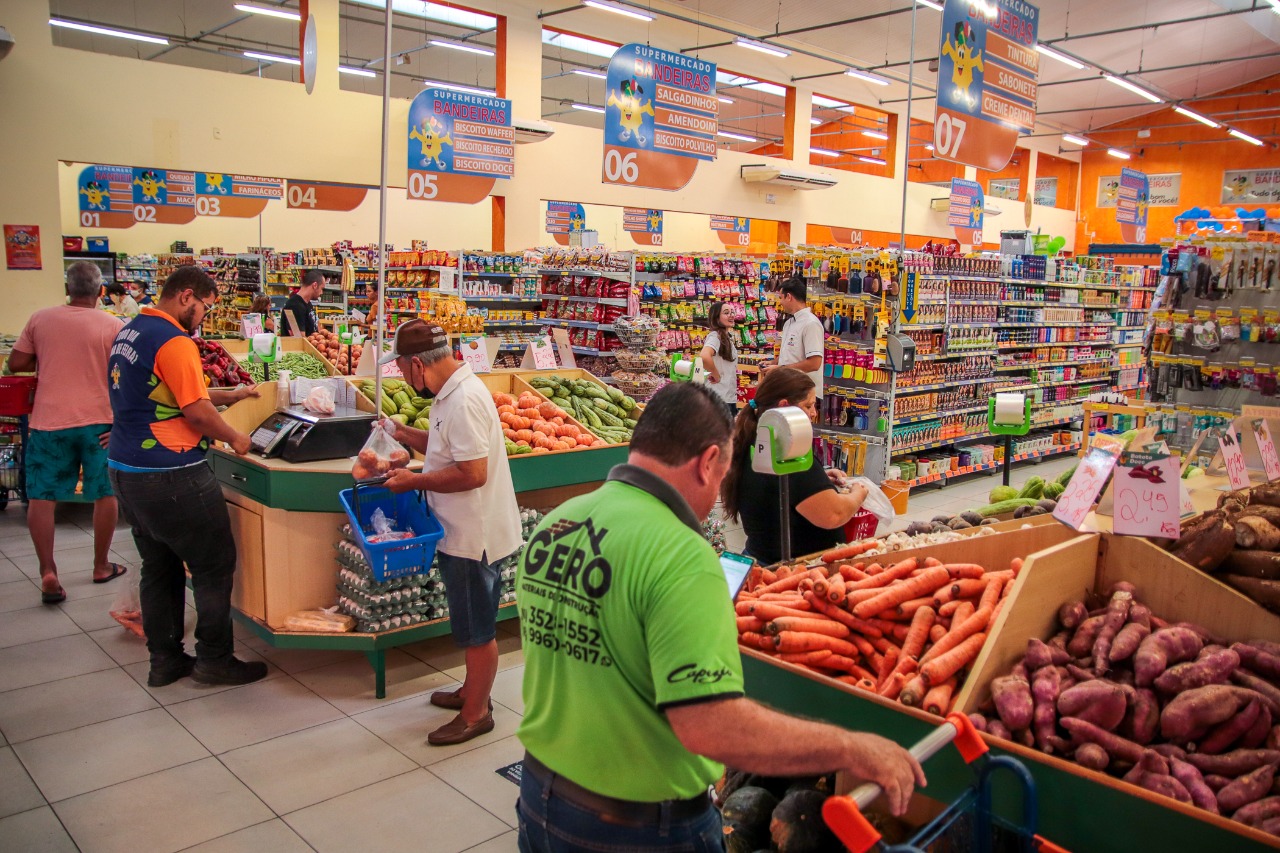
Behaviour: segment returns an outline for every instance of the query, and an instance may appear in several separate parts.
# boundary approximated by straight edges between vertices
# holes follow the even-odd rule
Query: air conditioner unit
[[[948,196],[947,198],[935,198],[930,201],[930,207],[933,211],[947,213],[950,208],[950,200]],[[984,216],[998,216],[1003,213],[1002,209],[990,203],[985,203],[983,209]]]
[[[770,164],[753,164],[740,166],[740,176],[743,181],[749,183],[763,183],[790,187],[794,189],[807,190],[825,189],[836,186],[838,182],[834,177],[819,173],[802,171]]]
[[[513,118],[512,123],[516,143],[534,143],[544,141],[554,135],[555,129],[550,123],[539,120]]]

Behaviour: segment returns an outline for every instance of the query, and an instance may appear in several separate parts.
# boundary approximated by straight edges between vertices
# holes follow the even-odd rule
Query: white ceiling
[[[1159,109],[1099,77],[1101,69],[1123,75],[1172,101],[1189,100],[1280,73],[1280,18],[1265,0],[1040,0],[1040,41],[1071,54],[1092,67],[1081,72],[1042,56],[1037,136],[1094,129]],[[784,85],[803,80],[823,95],[900,112],[905,109],[907,62],[911,54],[911,0],[624,0],[630,5],[665,10],[654,22],[620,30],[613,14],[575,7],[575,0],[544,3],[546,26],[617,41],[626,38],[699,55],[729,69]],[[171,49],[56,28],[55,44],[145,59],[286,79],[296,78],[296,67],[244,59],[244,49],[296,56],[297,23],[234,11],[233,0],[48,0],[52,15],[167,36]],[[494,59],[425,44],[433,37],[492,45],[494,34],[397,13],[392,52],[405,54],[407,64],[393,66],[393,96],[411,98],[426,79],[493,88]],[[599,126],[600,116],[571,109],[572,102],[602,104],[604,82],[572,73],[573,68],[603,68],[605,58],[545,45],[543,115],[562,121]],[[382,11],[350,0],[341,0],[340,52],[344,63],[381,67]],[[721,116],[725,128],[765,140],[782,135],[782,98],[738,88]],[[930,118],[935,77],[926,66],[937,53],[940,12],[916,7],[916,118]],[[796,51],[789,60],[760,62],[759,55],[728,43],[735,37],[725,29],[768,40]],[[844,64],[870,68],[898,81],[885,88],[862,83],[841,74]],[[1244,126],[1253,135],[1276,136],[1280,104]],[[343,88],[380,94],[381,80],[342,75]],[[1239,124],[1228,103],[1217,102],[1199,110]],[[290,0],[256,0],[259,5],[297,6]]]

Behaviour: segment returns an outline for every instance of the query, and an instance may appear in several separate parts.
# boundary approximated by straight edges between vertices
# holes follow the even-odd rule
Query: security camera
[[[4,26],[0,26],[0,60],[3,60],[11,51],[15,43],[13,36]]]

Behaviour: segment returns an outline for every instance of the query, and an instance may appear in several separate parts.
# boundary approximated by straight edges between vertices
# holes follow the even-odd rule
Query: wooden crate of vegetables
[[[1046,762],[1088,777],[1102,787],[1145,798],[1226,831],[1280,846],[1280,672],[1280,619],[1142,539],[1090,533],[1028,557],[1002,613],[1003,622],[975,662],[968,691],[959,706],[981,728],[1026,761]],[[1222,849],[1235,849],[1231,837],[1224,837]]]
[[[604,447],[608,444],[558,405],[539,393],[520,376],[514,373],[490,373],[480,377],[493,396],[502,423],[507,455],[513,457],[536,454],[560,453]]]

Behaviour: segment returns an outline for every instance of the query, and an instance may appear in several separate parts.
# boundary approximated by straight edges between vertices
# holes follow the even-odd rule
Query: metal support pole
[[[781,474],[779,485],[780,507],[780,525],[781,547],[780,556],[782,563],[791,560],[791,533],[790,516],[791,510],[789,492],[789,474]]]
[[[376,362],[382,357],[385,334],[385,316],[384,303],[386,272],[386,236],[389,142],[389,117],[391,78],[390,71],[390,61],[392,50],[392,33],[393,3],[387,3],[385,8],[384,33],[382,124],[381,130],[382,136],[380,172],[379,203],[377,300],[376,304],[377,316],[374,362],[375,380],[374,401],[382,401],[382,369]]]

